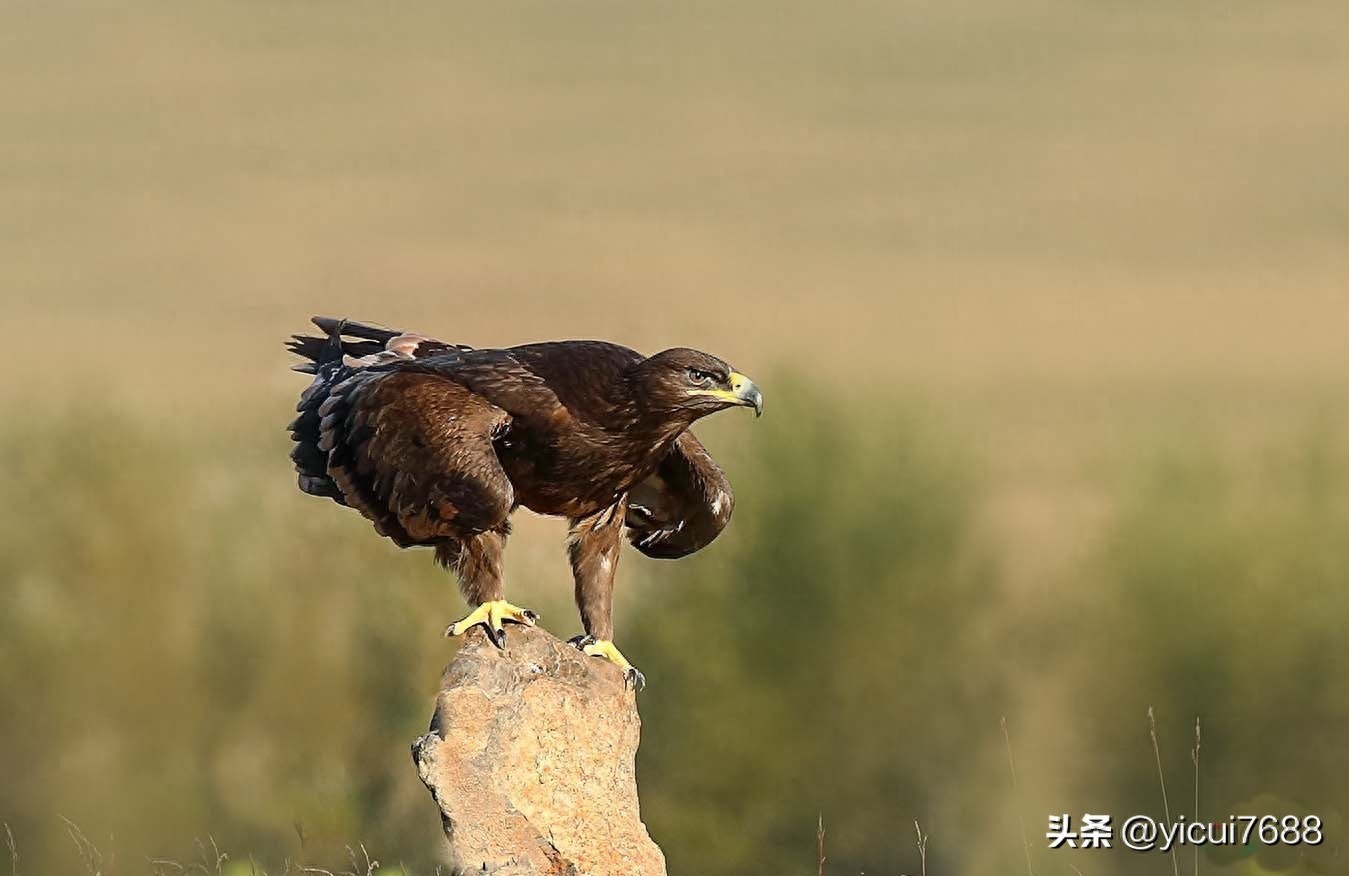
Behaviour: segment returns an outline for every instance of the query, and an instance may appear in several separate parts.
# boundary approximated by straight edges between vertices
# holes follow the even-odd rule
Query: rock
[[[452,874],[506,876],[665,876],[664,856],[640,820],[634,763],[641,730],[635,699],[615,666],[581,652],[540,629],[509,625],[507,650],[497,650],[480,630],[473,630],[444,673],[429,733],[412,744],[413,759],[441,814],[451,853]]]

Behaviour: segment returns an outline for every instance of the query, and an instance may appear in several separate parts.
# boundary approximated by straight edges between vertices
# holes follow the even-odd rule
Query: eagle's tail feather
[[[399,333],[345,320],[325,317],[313,317],[313,323],[326,333],[324,337],[294,334],[287,343],[287,350],[307,360],[291,368],[297,372],[315,374],[322,365],[341,359],[344,354],[360,358],[381,352],[390,338],[397,337]],[[344,336],[362,338],[356,341],[344,340]]]
[[[404,332],[389,329],[379,326],[331,317],[319,316],[313,316],[310,321],[327,335],[342,335],[377,342],[382,346]]]
[[[327,452],[320,447],[322,419],[318,411],[347,373],[343,365],[343,357],[354,345],[342,339],[346,324],[345,320],[326,320],[325,337],[293,335],[287,346],[290,351],[308,360],[292,369],[316,375],[314,380],[302,395],[296,409],[299,416],[288,426],[295,444],[291,456],[297,470],[299,488],[309,494],[330,497],[345,505],[345,499],[327,472]],[[374,353],[383,345],[366,342]]]
[[[298,334],[292,335],[287,344],[288,350],[306,360],[292,369],[303,373],[318,374],[324,365],[349,357],[353,360],[361,360],[360,365],[381,364],[392,359],[414,359],[472,350],[468,346],[449,343],[414,333],[391,330],[369,324],[316,315],[311,321],[324,333],[323,337]]]

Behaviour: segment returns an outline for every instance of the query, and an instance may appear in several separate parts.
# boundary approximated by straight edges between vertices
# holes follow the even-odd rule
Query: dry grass
[[[1007,760],[1011,783],[1011,788],[1025,861],[1028,876],[1034,876],[1029,839],[1026,827],[1024,812],[1017,775],[1011,739],[1006,716],[1000,718],[1000,725],[1006,748]]]
[[[272,876],[300,876],[305,873],[320,876],[416,876],[416,872],[401,862],[392,869],[382,867],[381,863],[372,857],[363,843],[345,846],[347,865],[344,869],[333,869],[308,864],[286,857],[278,869],[270,870],[251,855],[244,859],[234,858],[220,846],[214,837],[193,840],[196,857],[187,861],[151,856],[145,860],[150,876]],[[72,845],[83,872],[90,876],[107,876],[119,872],[114,854],[105,855],[103,849],[86,835],[82,828],[70,819],[60,817],[63,828]],[[0,822],[4,828],[11,864],[11,876],[18,876],[20,859],[17,842],[8,824]],[[426,871],[431,876],[441,876],[444,867],[432,864]],[[301,842],[301,856],[303,856],[304,833],[297,827]],[[233,859],[239,866],[230,866]]]
[[[1147,712],[1149,728],[1149,734],[1153,750],[1164,809],[1165,822],[1168,826],[1173,824],[1166,787],[1158,736],[1155,715],[1153,709],[1150,705]],[[1179,876],[1178,849],[1173,846],[1169,852],[1172,862],[1174,876]]]
[[[1193,823],[1200,823],[1200,758],[1202,738],[1200,718],[1196,716],[1194,728],[1194,744],[1191,750],[1191,759],[1194,767],[1193,776],[1193,800],[1194,804]],[[1200,847],[1196,844],[1194,851],[1194,859],[1193,870],[1194,876],[1198,876],[1200,869]]]
[[[18,876],[19,870],[20,857],[15,839],[12,830],[7,822],[0,822],[4,827],[6,842],[6,847],[8,851],[11,865],[11,876]]]
[[[920,861],[920,872],[921,876],[927,876],[927,853],[928,835],[923,832],[917,819],[914,821],[915,839],[915,847],[918,853]]]
[[[86,873],[90,876],[104,876],[106,870],[112,866],[114,858],[110,857],[105,861],[102,851],[93,841],[88,838],[80,827],[68,818],[61,815],[60,819],[64,826],[67,835],[73,845]]]
[[[825,852],[825,830],[821,813],[818,817],[816,838],[817,842],[817,876],[824,876],[827,858]]]

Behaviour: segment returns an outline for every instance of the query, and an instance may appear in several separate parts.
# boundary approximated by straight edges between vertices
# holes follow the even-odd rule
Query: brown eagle
[[[497,647],[506,647],[505,621],[534,625],[537,614],[505,601],[502,566],[510,515],[519,507],[570,519],[567,543],[584,634],[572,641],[586,653],[612,660],[637,688],[645,680],[613,644],[612,593],[622,531],[640,552],[655,558],[681,558],[709,544],[724,528],[734,508],[730,482],[689,428],[695,420],[731,406],[747,406],[762,414],[763,397],[753,382],[716,357],[692,349],[675,348],[647,357],[620,345],[593,340],[538,343],[500,349],[480,349],[345,320],[317,317],[312,321],[326,336],[294,335],[287,348],[307,360],[295,369],[315,376],[296,407],[299,415],[289,427],[300,490],[358,509],[380,533],[402,547],[433,546],[437,561],[456,573],[463,596],[475,609],[445,631],[457,637],[480,623]]]

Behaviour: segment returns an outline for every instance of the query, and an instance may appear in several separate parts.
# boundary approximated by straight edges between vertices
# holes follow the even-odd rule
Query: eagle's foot
[[[569,641],[586,655],[601,657],[610,661],[622,670],[625,684],[630,684],[637,692],[645,688],[645,676],[626,659],[612,641],[597,639],[593,636],[587,634],[574,637]]]
[[[506,643],[506,634],[504,628],[504,622],[508,621],[534,627],[538,619],[538,614],[534,611],[516,606],[504,600],[494,600],[483,603],[467,616],[446,628],[444,635],[448,637],[456,637],[464,634],[475,625],[483,625],[490,640],[500,649],[504,650]]]

